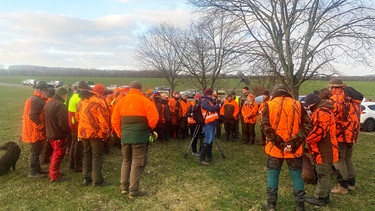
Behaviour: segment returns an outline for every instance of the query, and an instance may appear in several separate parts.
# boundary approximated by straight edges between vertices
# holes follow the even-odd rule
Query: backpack
[[[345,94],[344,100],[342,105],[343,107],[343,115],[344,121],[348,122],[349,123],[348,127],[344,132],[346,137],[350,139],[351,141],[356,142],[359,134],[360,124],[360,111],[361,113],[360,105],[362,101],[364,96],[359,92],[353,88],[351,87],[347,87],[345,88],[344,89],[344,96]]]

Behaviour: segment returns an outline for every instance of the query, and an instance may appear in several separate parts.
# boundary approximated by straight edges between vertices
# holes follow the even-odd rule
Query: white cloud
[[[134,61],[132,49],[137,41],[137,34],[141,32],[149,26],[163,22],[169,22],[173,24],[182,25],[189,23],[190,19],[189,12],[181,10],[174,11],[158,10],[149,11],[143,10],[139,10],[128,14],[113,14],[93,19],[82,18],[71,16],[59,15],[43,12],[26,12],[0,13],[0,60],[0,64],[31,64],[36,65],[69,67],[106,68],[117,67],[136,68],[137,61]]]

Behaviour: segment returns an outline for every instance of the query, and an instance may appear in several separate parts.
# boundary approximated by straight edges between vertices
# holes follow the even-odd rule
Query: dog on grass
[[[15,167],[18,160],[19,159],[21,150],[17,143],[13,142],[14,141],[9,141],[0,147],[0,150],[5,150],[6,152],[0,159],[0,176],[8,173],[12,166],[13,171],[15,171]]]

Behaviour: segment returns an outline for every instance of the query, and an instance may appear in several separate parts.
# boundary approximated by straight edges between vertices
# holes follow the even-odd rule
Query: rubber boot
[[[267,187],[266,192],[267,197],[266,210],[269,211],[275,211],[276,207],[277,200],[278,196],[278,188],[273,188]]]
[[[207,158],[210,163],[212,160],[212,156],[213,158],[212,153],[212,147],[213,143],[209,144],[208,145],[207,154]]]
[[[316,198],[313,196],[306,198],[305,201],[307,203],[321,207],[328,205],[327,201],[326,203],[326,198]]]
[[[293,190],[294,198],[296,206],[296,211],[305,211],[305,204],[304,206],[305,198],[305,191],[303,190]]]
[[[348,190],[351,191],[355,191],[355,178],[348,178],[347,182],[348,186]]]
[[[208,150],[208,144],[203,144],[201,151],[200,158],[200,164],[206,166],[211,165],[207,162],[206,161],[206,157]]]

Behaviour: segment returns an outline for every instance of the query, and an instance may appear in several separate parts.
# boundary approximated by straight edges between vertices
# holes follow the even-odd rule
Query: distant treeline
[[[139,78],[164,78],[164,75],[160,71],[152,70],[141,70],[137,71],[131,70],[104,70],[96,69],[74,68],[54,67],[50,67],[30,65],[12,65],[5,69],[0,69],[0,76],[50,76],[73,77],[116,77]],[[369,76],[343,76],[342,78],[347,81],[372,81],[375,79],[375,75],[371,75]],[[325,80],[329,81],[332,76],[318,76],[311,79],[315,80]],[[264,79],[266,76],[252,76],[253,79]],[[225,75],[225,74],[221,77],[230,78],[235,78],[235,75]],[[182,75],[178,77],[190,77],[186,75]]]

